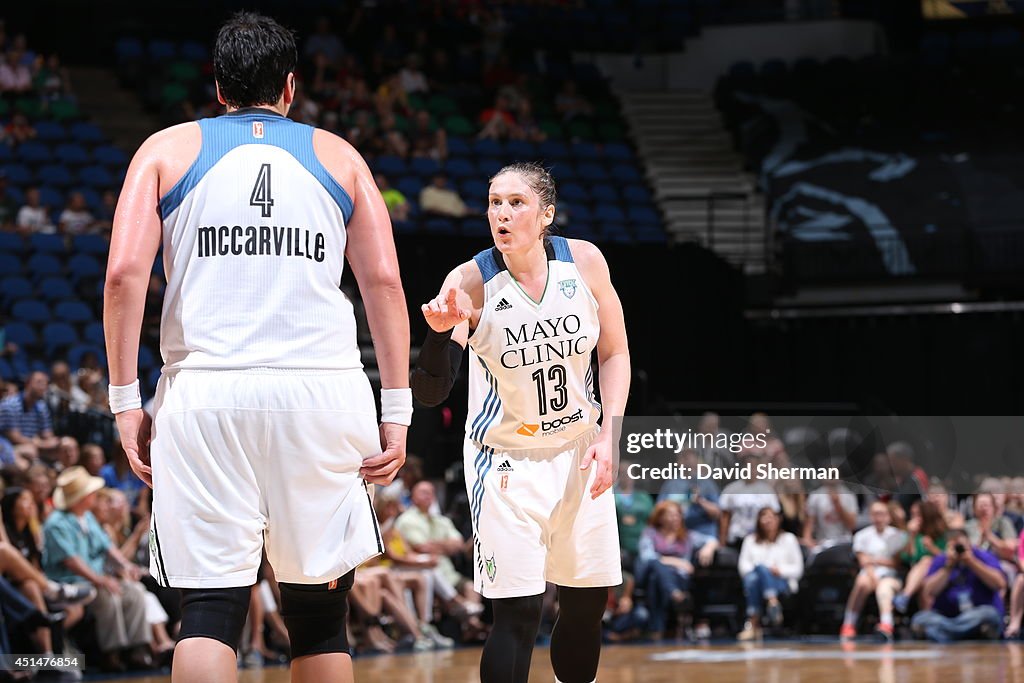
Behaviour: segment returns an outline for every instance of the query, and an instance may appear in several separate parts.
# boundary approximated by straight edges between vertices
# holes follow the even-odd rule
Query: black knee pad
[[[327,653],[350,653],[346,626],[348,610],[348,594],[353,585],[355,569],[334,581],[324,584],[307,585],[288,583],[279,583],[281,595],[281,615],[288,631],[292,658]]]
[[[182,611],[179,635],[179,640],[192,637],[203,637],[215,639],[226,644],[237,652],[242,633],[249,610],[251,587],[203,589],[182,589]]]

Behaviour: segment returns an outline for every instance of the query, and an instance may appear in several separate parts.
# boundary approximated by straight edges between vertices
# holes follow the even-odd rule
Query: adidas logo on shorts
[[[512,305],[503,297],[496,306],[494,310],[497,311],[508,310],[512,308]]]
[[[497,472],[511,472],[514,470],[508,460],[504,460],[497,468]]]

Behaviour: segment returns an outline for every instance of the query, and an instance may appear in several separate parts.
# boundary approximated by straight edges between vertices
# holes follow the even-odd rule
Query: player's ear
[[[289,72],[288,77],[287,75],[285,89],[283,94],[284,100],[284,104],[289,105],[293,102],[296,90],[296,81],[294,72]]]
[[[542,215],[542,222],[545,227],[549,226],[552,224],[555,212],[555,208],[554,205],[548,205]]]
[[[218,102],[226,107],[227,103],[222,94],[218,83],[215,81],[216,94]]]

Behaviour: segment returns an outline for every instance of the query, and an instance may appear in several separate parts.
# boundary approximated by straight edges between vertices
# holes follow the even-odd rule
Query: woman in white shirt
[[[766,614],[773,625],[782,625],[783,612],[779,599],[780,595],[795,593],[804,568],[802,551],[795,535],[781,530],[781,519],[779,513],[771,508],[765,506],[758,513],[755,531],[744,539],[739,557],[738,568],[743,581],[747,607],[747,620],[741,633],[737,636],[739,640],[761,639],[761,615]]]

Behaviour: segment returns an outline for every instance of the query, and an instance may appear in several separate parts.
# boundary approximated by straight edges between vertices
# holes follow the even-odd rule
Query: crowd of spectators
[[[742,591],[735,614],[725,614],[717,634],[758,641],[767,633],[799,633],[834,627],[844,642],[870,631],[883,641],[915,637],[937,641],[1019,638],[1024,612],[1024,478],[981,477],[973,495],[951,495],[941,480],[927,476],[908,441],[893,441],[871,460],[869,471],[859,484],[834,479],[812,482],[787,479],[676,478],[664,481],[652,492],[641,490],[627,473],[631,463],[620,462],[616,499],[625,584],[610,592],[605,635],[611,641],[638,639],[709,639],[722,612],[706,608],[707,595]],[[766,438],[766,447],[733,453],[725,449],[682,450],[678,461],[694,473],[698,464],[714,466],[774,464],[784,468],[792,462],[786,443]],[[820,600],[838,593],[844,602],[833,605],[842,618],[833,625],[807,622],[797,604],[802,600]],[[756,414],[745,428],[749,434],[776,434],[765,416]],[[723,433],[714,414],[706,415],[697,431],[712,434]],[[831,592],[815,590],[822,579],[831,582]],[[840,442],[850,434],[834,434]]]

